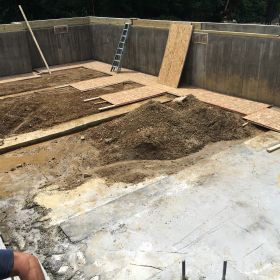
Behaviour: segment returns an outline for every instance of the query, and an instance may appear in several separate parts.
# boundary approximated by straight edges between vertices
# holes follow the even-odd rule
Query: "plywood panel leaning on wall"
[[[175,23],[170,26],[168,39],[159,75],[159,80],[158,78],[159,83],[169,86],[177,88],[179,84],[185,61],[189,47],[193,29],[193,27],[191,24],[183,23]]]

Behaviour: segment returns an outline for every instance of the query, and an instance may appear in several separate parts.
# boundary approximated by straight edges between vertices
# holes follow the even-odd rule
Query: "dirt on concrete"
[[[83,67],[76,67],[73,68],[62,70],[53,71],[51,75],[44,73],[38,78],[26,79],[18,81],[14,81],[5,83],[0,83],[0,96],[14,94],[28,91],[32,91],[46,88],[58,86],[85,80],[92,79],[105,76],[110,76],[107,74],[102,72],[87,68]]]
[[[97,147],[100,151],[100,160],[104,165],[120,161],[135,160],[170,160],[183,157],[198,151],[208,143],[226,140],[233,140],[240,139],[251,136],[255,130],[251,125],[243,126],[245,122],[240,115],[229,112],[206,104],[200,101],[193,96],[189,95],[181,101],[164,105],[156,102],[150,102],[144,105],[123,117],[89,130],[93,145]]]
[[[98,113],[100,107],[111,105],[112,104],[106,102],[95,104],[98,101],[84,102],[84,99],[95,97],[105,94],[117,92],[124,90],[140,87],[140,84],[128,81],[105,87],[82,92],[70,86],[63,87],[55,89],[48,89],[30,94],[14,97],[10,97],[0,101],[0,138],[4,138],[13,134],[17,134],[29,132],[44,128],[50,127],[57,124],[86,116],[93,114]]]

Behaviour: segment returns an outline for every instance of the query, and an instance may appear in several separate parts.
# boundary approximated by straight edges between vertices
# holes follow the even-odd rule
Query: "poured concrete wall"
[[[158,75],[165,49],[168,33],[168,29],[147,28],[135,26],[131,27],[125,51],[123,63],[123,67],[154,75]],[[96,25],[91,25],[93,46],[94,59],[108,63],[112,63],[113,58],[119,41],[123,26],[114,25],[98,24]]]
[[[194,23],[195,29],[182,76],[181,84],[191,85],[231,95],[264,102],[280,106],[280,52],[280,40],[278,36],[280,27],[275,26],[204,23]],[[79,61],[94,59],[108,63],[112,62],[121,33],[125,19],[96,18],[67,19],[32,22],[35,34],[50,65],[62,64]],[[171,22],[166,21],[136,20],[130,31],[123,63],[124,67],[154,75],[158,75],[163,57],[168,35],[168,27]],[[0,25],[0,76],[11,75],[30,72],[34,68],[43,66],[42,62],[28,32],[23,25]],[[54,25],[68,24],[68,32],[56,34],[54,30]]]
[[[31,22],[31,26],[49,65],[56,65],[93,59],[93,52],[90,27],[88,18],[75,18],[73,19],[68,19],[44,21],[39,21]],[[13,75],[31,72],[33,68],[38,68],[44,66],[43,62],[29,32],[26,29],[26,27],[24,23],[20,24],[0,25],[0,76],[4,76]],[[55,32],[54,26],[60,26],[62,25],[66,25],[67,29],[62,32]]]
[[[64,33],[55,33],[54,28],[48,28],[44,29],[34,30],[34,33],[47,60],[50,65],[64,64],[72,62],[87,60],[92,59],[93,55],[91,40],[90,27],[87,25],[83,25],[79,26],[68,26],[68,32]],[[41,59],[34,43],[30,35],[28,33],[28,42],[30,53],[32,65],[33,68],[38,68],[43,66],[43,63]]]
[[[0,33],[0,76],[14,75],[16,74],[27,73],[32,71],[31,59],[30,58],[28,46],[27,42],[26,31],[21,31],[17,32]]]
[[[192,42],[190,51],[184,72],[182,77],[182,81],[192,85],[227,94],[276,105],[280,107],[280,71],[279,67],[280,61],[280,40],[275,38],[259,38],[243,36],[230,36],[219,34],[208,34],[208,43],[204,44]]]
[[[202,23],[201,25],[201,29],[204,30],[213,30],[222,31],[239,32],[250,33],[267,34],[271,34],[280,35],[280,26],[274,25],[270,25],[250,24],[246,24],[226,23]]]

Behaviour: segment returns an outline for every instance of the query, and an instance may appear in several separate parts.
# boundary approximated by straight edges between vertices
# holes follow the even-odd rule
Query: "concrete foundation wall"
[[[280,40],[272,38],[258,38],[242,36],[228,36],[217,34],[208,34],[208,43],[204,44],[192,42],[182,79],[185,83],[215,91],[252,100],[258,101],[280,106],[280,71],[279,67],[280,59]]]
[[[36,37],[49,65],[56,65],[93,59],[93,49],[91,37],[91,31],[90,27],[87,23],[86,25],[67,26],[67,30],[60,32],[54,30],[54,26],[35,29],[33,30]],[[35,68],[43,67],[44,65],[36,47],[29,32],[25,30],[21,31],[0,32],[0,76],[4,76],[13,75],[31,72]]]
[[[232,32],[257,33],[260,34],[271,34],[280,35],[280,26],[274,25],[270,25],[250,24],[245,24],[225,23],[202,23],[201,25],[201,29],[204,30],[229,31]]]
[[[68,32],[62,33],[55,33],[54,28],[51,28],[35,30],[34,33],[38,41],[40,46],[43,51],[47,61],[51,65],[63,64],[80,61],[92,59],[93,55],[91,40],[90,28],[87,24],[82,26],[68,26]],[[38,68],[44,65],[41,59],[38,51],[30,35],[28,33],[28,43],[30,51],[31,60],[33,68]]]
[[[125,51],[123,63],[123,67],[154,75],[158,75],[165,49],[168,33],[168,29],[147,28],[135,26],[131,27]],[[93,46],[94,59],[111,64],[118,44],[123,26],[113,25],[98,24],[98,25],[91,25]]]
[[[268,103],[280,106],[280,67],[280,40],[278,35],[280,27],[276,26],[205,23],[194,23],[195,29],[182,76],[181,83],[195,86],[231,95]],[[35,34],[50,65],[62,64],[79,61],[94,59],[108,63],[112,62],[121,33],[125,19],[96,18],[69,19],[31,22]],[[168,35],[168,27],[171,22],[166,21],[136,20],[130,31],[123,63],[123,67],[154,75],[158,75],[163,57]],[[44,66],[31,38],[24,25],[0,25],[0,76],[11,75],[30,72],[34,68]],[[58,33],[53,30],[55,25],[68,25],[68,31]]]
[[[30,58],[29,51],[26,34],[26,31],[20,31],[18,32],[0,33],[0,76],[5,76],[18,74],[27,73],[32,71],[31,59]]]

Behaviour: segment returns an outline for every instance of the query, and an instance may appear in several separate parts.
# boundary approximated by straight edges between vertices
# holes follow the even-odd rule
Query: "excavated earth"
[[[74,68],[54,71],[53,71],[51,75],[44,73],[39,76],[35,78],[9,82],[5,83],[0,83],[0,96],[14,94],[29,91],[37,90],[52,87],[63,85],[76,82],[81,81],[92,79],[105,76],[110,76],[107,74],[102,72],[87,68],[83,67],[78,67]]]
[[[121,118],[91,129],[88,133],[92,140],[92,144],[100,150],[99,159],[102,164],[110,164],[115,162],[131,160],[168,160],[177,159],[198,151],[209,143],[227,140],[233,140],[245,138],[250,136],[256,132],[255,128],[250,125],[244,126],[244,121],[241,116],[206,104],[200,101],[190,94],[180,102],[172,102],[166,105],[156,102],[150,102]]]
[[[109,86],[86,91],[80,91],[70,86],[52,89],[47,89],[30,94],[6,98],[0,102],[0,138],[4,138],[13,134],[17,134],[29,132],[44,128],[50,127],[57,124],[79,118],[99,112],[99,108],[107,106],[112,104],[106,102],[97,104],[93,101],[89,102],[84,102],[85,99],[90,98],[97,97],[101,95],[140,87],[141,85],[134,82],[127,81]]]
[[[35,203],[35,197],[42,192],[68,192],[77,190],[86,181],[102,177],[106,179],[108,187],[114,188],[114,182],[136,183],[152,177],[156,177],[166,174],[173,174],[184,168],[233,145],[244,138],[252,136],[259,131],[253,126],[249,125],[244,126],[244,122],[240,115],[228,112],[201,102],[192,96],[188,96],[183,100],[175,101],[165,104],[154,102],[149,102],[128,114],[122,117],[82,132],[21,149],[4,155],[0,155],[0,178],[2,186],[0,193],[0,230],[9,244],[20,250],[28,250],[37,254],[52,279],[88,279],[79,273],[85,263],[83,253],[85,249],[83,243],[72,244],[58,226],[50,226],[46,214],[50,211]],[[127,184],[120,184],[125,188]]]

